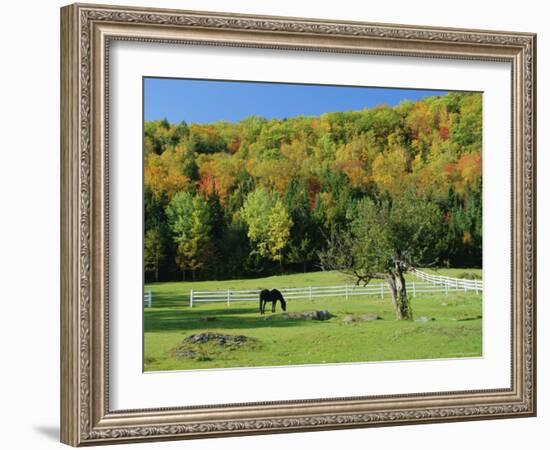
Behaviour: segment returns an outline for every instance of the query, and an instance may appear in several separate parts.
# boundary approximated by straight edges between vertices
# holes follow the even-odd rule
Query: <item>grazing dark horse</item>
[[[283,311],[286,311],[286,302],[283,296],[279,290],[275,289],[270,290],[265,289],[260,292],[260,310],[261,314],[265,314],[265,307],[266,303],[271,302],[272,306],[271,311],[275,313],[277,301],[280,301]]]

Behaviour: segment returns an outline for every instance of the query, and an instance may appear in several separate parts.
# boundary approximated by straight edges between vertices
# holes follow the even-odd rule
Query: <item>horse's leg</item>
[[[263,314],[264,314],[263,301],[260,297],[260,303],[259,305],[260,309],[260,313]]]
[[[276,301],[272,301],[272,312],[275,313],[276,309]]]

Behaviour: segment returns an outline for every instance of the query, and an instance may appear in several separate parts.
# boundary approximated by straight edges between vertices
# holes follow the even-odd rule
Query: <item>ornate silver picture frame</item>
[[[73,446],[145,441],[304,431],[532,416],[536,415],[536,113],[536,35],[529,33],[441,28],[233,14],[75,4],[61,8],[61,441]],[[510,386],[505,388],[378,395],[269,401],[258,398],[256,402],[115,410],[111,405],[109,334],[109,287],[111,282],[109,268],[109,145],[109,62],[111,45],[117,41],[246,48],[334,53],[459,60],[472,64],[481,61],[507,62],[511,68],[511,218],[510,379]]]

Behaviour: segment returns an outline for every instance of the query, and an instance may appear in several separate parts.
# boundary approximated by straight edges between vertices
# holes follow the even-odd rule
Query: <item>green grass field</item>
[[[189,290],[281,288],[346,284],[352,282],[338,272],[315,272],[246,280],[195,282],[154,283],[144,286],[153,293],[153,307],[144,309],[144,371],[201,369],[241,367],[421,359],[469,357],[482,356],[482,296],[471,292],[428,293],[411,298],[414,317],[427,317],[435,319],[425,322],[395,320],[390,297],[368,296],[351,297],[346,301],[344,297],[288,300],[287,312],[327,310],[336,316],[326,321],[294,319],[281,315],[279,304],[275,315],[268,311],[264,317],[259,314],[257,301],[224,303],[195,303],[193,308],[189,308]],[[225,347],[212,342],[201,344],[181,343],[188,335],[207,332],[246,336],[251,340],[240,347]],[[480,269],[447,269],[434,272],[440,275],[459,276],[464,273],[481,275]],[[349,323],[349,317],[368,314],[380,316],[381,320]],[[191,350],[193,357],[181,356]]]

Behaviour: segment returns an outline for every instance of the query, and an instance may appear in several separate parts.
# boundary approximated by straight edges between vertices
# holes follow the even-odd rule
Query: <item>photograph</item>
[[[483,157],[483,93],[475,92],[360,86],[286,83],[262,81],[143,77],[143,172],[143,368],[144,372],[379,362],[483,357]]]

